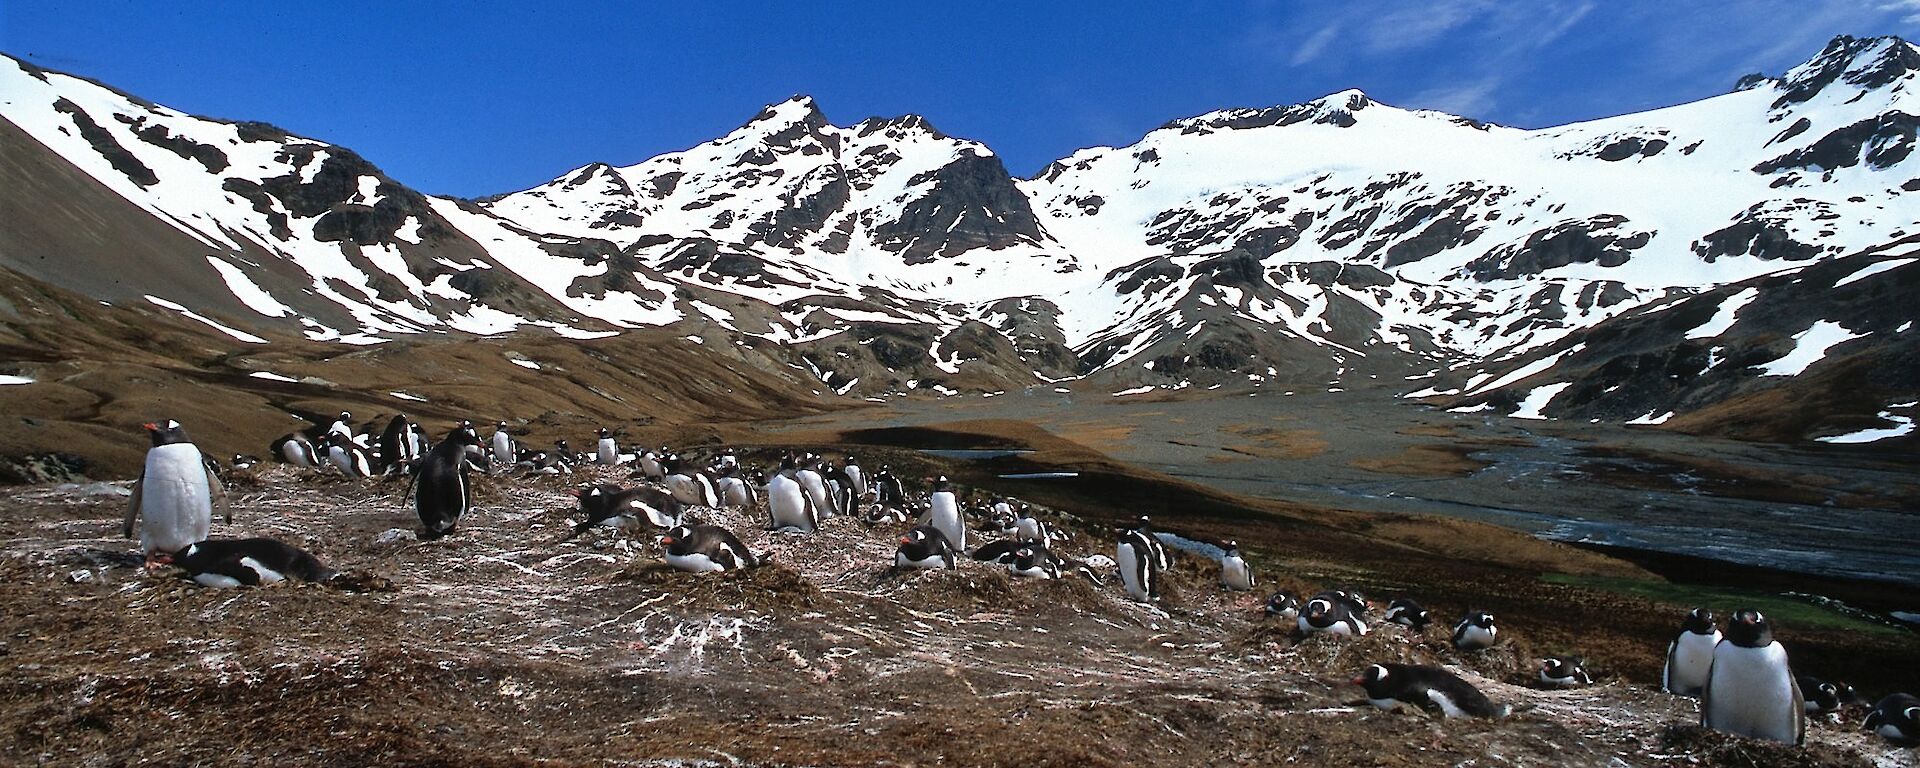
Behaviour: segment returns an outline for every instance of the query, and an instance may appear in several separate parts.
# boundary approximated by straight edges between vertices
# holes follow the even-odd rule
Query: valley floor
[[[1535,765],[1913,765],[1913,751],[1892,749],[1847,724],[1816,723],[1804,749],[1731,739],[1698,730],[1692,702],[1651,691],[1650,674],[1682,609],[1502,568],[1277,520],[1240,523],[1269,580],[1255,596],[1218,591],[1214,564],[1183,555],[1157,608],[1130,603],[1113,583],[1014,581],[998,568],[970,562],[955,572],[888,573],[897,526],[869,529],[843,517],[815,536],[770,535],[740,511],[715,516],[778,564],[736,575],[696,576],[665,570],[650,539],[599,528],[567,541],[574,505],[565,490],[590,478],[483,481],[480,504],[455,538],[426,544],[388,531],[416,527],[397,483],[352,482],[275,467],[243,480],[235,495],[236,524],[216,524],[216,536],[269,535],[305,546],[352,576],[346,588],[205,589],[139,568],[131,542],[118,537],[123,483],[12,489],[0,504],[0,660],[0,762],[16,764],[611,765]],[[1261,618],[1258,599],[1270,588],[1307,589],[1358,585],[1378,599],[1413,591],[1444,617],[1471,601],[1501,612],[1510,639],[1482,653],[1453,652],[1438,626],[1420,635],[1386,627],[1363,639],[1305,638]],[[1346,681],[1369,663],[1391,659],[1448,664],[1520,711],[1506,721],[1451,721],[1374,711]],[[1873,626],[1813,627],[1787,622],[1781,635],[1808,669],[1826,674],[1902,669],[1861,687],[1911,684],[1920,646],[1911,633]],[[1602,681],[1590,689],[1550,693],[1526,686],[1538,653],[1583,651]],[[1067,553],[1110,552],[1105,529],[1079,525]],[[871,448],[874,459],[922,470],[911,453]],[[1343,558],[1318,557],[1299,548],[1343,541]]]

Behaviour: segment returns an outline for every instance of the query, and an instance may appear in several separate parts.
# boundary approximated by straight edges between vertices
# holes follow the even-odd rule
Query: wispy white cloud
[[[1893,0],[1889,2],[1884,2],[1879,5],[1879,10],[1907,14],[1901,18],[1902,23],[1920,25],[1920,0]]]
[[[1473,81],[1452,83],[1430,88],[1412,95],[1401,106],[1417,109],[1430,109],[1463,116],[1484,116],[1493,111],[1499,104],[1498,96],[1503,86],[1503,78],[1490,77]]]
[[[1318,57],[1339,34],[1343,25],[1336,21],[1323,27],[1295,49],[1289,61],[1289,65],[1297,67],[1311,62]]]

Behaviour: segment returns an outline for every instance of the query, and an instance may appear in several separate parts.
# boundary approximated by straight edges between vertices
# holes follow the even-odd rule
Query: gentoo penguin
[[[313,443],[303,432],[293,432],[278,438],[270,444],[270,453],[276,460],[305,468],[316,469],[321,466],[321,459]]]
[[[683,504],[711,507],[720,507],[719,495],[712,478],[698,469],[686,466],[684,461],[675,454],[661,461],[667,473],[664,479],[668,491]]]
[[[842,468],[828,463],[822,471],[822,477],[826,484],[829,495],[832,499],[834,508],[850,515],[858,511],[861,497],[854,492],[852,481]]]
[[[718,476],[713,480],[722,505],[736,508],[751,509],[759,506],[760,501],[758,492],[753,483],[740,476],[740,468],[737,463],[729,464],[716,464]]]
[[[517,441],[508,430],[508,423],[503,420],[497,423],[489,441],[493,460],[502,464],[513,464],[517,461],[518,449]]]
[[[1584,667],[1584,660],[1578,657],[1550,656],[1543,660],[1535,678],[1543,685],[1550,687],[1568,687],[1590,685],[1594,682]]]
[[[308,552],[269,538],[243,539],[211,539],[191,544],[173,553],[162,553],[159,560],[182,568],[193,581],[207,587],[265,586],[291,579],[310,582],[326,582],[337,575]]]
[[[1499,718],[1509,715],[1512,709],[1505,705],[1496,705],[1474,686],[1450,671],[1437,667],[1390,663],[1371,665],[1351,682],[1364,688],[1370,704],[1387,711],[1405,705],[1438,711],[1448,718],[1466,717]]]
[[[468,447],[480,445],[477,433],[470,425],[463,423],[420,459],[414,478],[416,511],[422,524],[422,540],[434,540],[453,533],[459,519],[472,505],[472,491],[467,475],[471,465],[468,459]]]
[[[1237,542],[1230,540],[1223,543],[1224,555],[1221,561],[1221,571],[1220,580],[1223,587],[1230,590],[1241,591],[1251,590],[1255,585],[1255,578],[1250,568],[1239,553]]]
[[[1452,644],[1459,650],[1480,650],[1493,646],[1497,639],[1498,629],[1491,613],[1484,611],[1474,611],[1470,610],[1455,624],[1452,636]]]
[[[1304,634],[1324,633],[1357,636],[1366,635],[1369,631],[1368,625],[1349,599],[1336,592],[1324,592],[1310,598],[1300,609],[1297,621],[1298,628]]]
[[[1270,617],[1276,617],[1286,621],[1292,621],[1298,618],[1300,605],[1296,596],[1286,591],[1278,591],[1269,596],[1264,603],[1263,610],[1264,615]]]
[[[599,429],[595,455],[596,463],[605,466],[618,465],[620,457],[616,441],[611,430],[603,427]]]
[[[667,471],[660,461],[670,455],[669,450],[664,446],[657,449],[650,449],[643,452],[639,458],[639,462],[643,478],[658,481],[664,481]]]
[[[1803,705],[1806,712],[1810,715],[1825,715],[1837,712],[1843,707],[1860,700],[1853,686],[1843,682],[1827,682],[1808,675],[1800,675],[1795,679],[1802,693]]]
[[[728,530],[714,525],[681,525],[668,530],[658,541],[667,548],[664,557],[666,563],[679,570],[698,573],[727,571],[756,567],[764,563],[764,558],[757,558]]]
[[[883,465],[871,482],[875,497],[876,506],[879,511],[897,519],[904,519],[904,513],[909,508],[903,484],[898,477],[892,474],[889,466]]]
[[[334,420],[329,423],[324,432],[329,435],[336,435],[351,443],[355,435],[351,420],[351,412],[342,410]]]
[[[1009,566],[1010,573],[1016,577],[1046,579],[1060,579],[1060,564],[1055,556],[1042,545],[1037,542],[1032,542],[1015,550],[1013,562]]]
[[[396,414],[389,422],[383,431],[379,443],[379,465],[374,469],[381,475],[391,475],[397,473],[411,473],[414,462],[420,457],[414,439],[414,424],[402,414]]]
[[[1662,689],[1670,693],[1685,696],[1698,696],[1707,679],[1712,662],[1714,649],[1722,638],[1722,633],[1716,628],[1713,613],[1704,607],[1696,607],[1688,615],[1678,636],[1670,642],[1662,677]]]
[[[680,524],[684,512],[681,503],[667,493],[648,487],[625,489],[613,484],[601,484],[572,491],[579,499],[579,507],[584,519],[574,527],[571,535],[576,536],[597,524],[624,529],[644,523],[662,529],[669,529]]]
[[[964,552],[967,548],[967,531],[960,512],[958,500],[946,477],[942,476],[934,480],[930,501],[928,523],[941,530],[957,550]]]
[[[1747,609],[1734,612],[1723,639],[1715,648],[1707,682],[1701,693],[1701,724],[1705,727],[1731,734],[1798,744],[1805,738],[1806,716],[1803,700],[1783,646],[1773,640],[1768,620],[1757,610]]]
[[[1865,719],[1864,729],[1875,733],[1897,745],[1904,746],[1914,746],[1920,743],[1920,698],[1904,693],[1896,693],[1881,699],[1873,708]]]
[[[805,490],[795,476],[798,470],[797,462],[791,455],[782,457],[779,472],[769,480],[767,490],[770,530],[789,530],[811,533],[818,529],[821,519],[812,498]]]
[[[257,456],[237,454],[232,457],[231,464],[232,468],[236,470],[249,470],[261,462]]]
[[[975,560],[1005,565],[1010,565],[1013,561],[1015,552],[1032,541],[1026,541],[1010,538],[992,541],[981,545],[972,551],[971,556]]]
[[[341,437],[339,433],[331,431],[322,436],[322,445],[329,465],[346,477],[356,479],[368,478],[373,475],[372,463],[367,451],[349,438]]]
[[[795,474],[795,479],[799,482],[813,502],[822,520],[829,519],[840,512],[835,506],[836,501],[828,489],[824,478],[819,470],[819,457],[809,455],[803,458]],[[955,543],[964,549],[964,542],[956,540]]]
[[[895,568],[948,569],[956,568],[957,555],[951,544],[939,529],[925,524],[910,529],[900,537],[894,561]]]
[[[1142,516],[1134,529],[1123,532],[1116,543],[1116,559],[1126,592],[1137,601],[1146,602],[1159,599],[1161,575],[1170,565],[1162,544],[1152,531],[1149,518]]]
[[[139,542],[149,564],[154,563],[156,553],[174,552],[207,538],[210,531],[213,505],[216,497],[224,503],[224,489],[209,461],[190,440],[178,422],[169,419],[162,422],[144,424],[151,441],[141,475],[133,485],[123,529],[123,537],[133,538],[136,518],[140,524]],[[230,508],[225,521],[231,523]]]
[[[1021,504],[1016,508],[1009,509],[1014,515],[1015,537],[1025,540],[1029,539],[1038,540],[1047,545],[1051,545],[1052,541],[1051,533],[1046,525],[1032,514],[1031,507],[1025,504]],[[996,515],[998,510],[996,504]]]
[[[1389,603],[1388,609],[1383,618],[1385,622],[1405,626],[1420,632],[1431,623],[1431,613],[1410,598],[1397,598]]]
[[[847,455],[841,470],[848,481],[854,497],[858,500],[866,500],[868,493],[868,482],[863,470],[852,455]]]

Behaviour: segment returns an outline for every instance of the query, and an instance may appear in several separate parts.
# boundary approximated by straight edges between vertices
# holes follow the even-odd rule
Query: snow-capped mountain
[[[1083,377],[1116,387],[1343,386],[1377,379],[1437,393],[1498,379],[1611,317],[1904,238],[1919,228],[1920,162],[1912,159],[1920,49],[1896,38],[1841,38],[1781,78],[1746,77],[1733,92],[1670,108],[1531,131],[1382,104],[1355,90],[1284,108],[1225,110],[1171,122],[1128,147],[1085,149],[1018,180],[983,143],[946,136],[916,115],[836,126],[805,96],[771,106],[725,137],[626,167],[588,164],[537,187],[477,202],[421,196],[346,150],[260,125],[201,119],[17,61],[0,62],[0,107],[8,156],[22,158],[10,219],[50,223],[0,234],[0,264],[109,301],[153,301],[235,330],[297,330],[312,338],[370,342],[405,334],[543,329],[581,337],[662,324],[778,357],[836,392],[865,395],[912,388],[1006,388]],[[75,210],[117,206],[143,211],[142,237],[104,238]],[[126,282],[124,242],[137,243],[143,279]]]

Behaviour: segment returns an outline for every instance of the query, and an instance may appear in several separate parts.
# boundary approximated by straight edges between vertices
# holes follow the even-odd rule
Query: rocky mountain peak
[[[1874,89],[1908,80],[1920,67],[1920,48],[1896,36],[1861,38],[1842,35],[1835,38],[1814,58],[1788,71],[1778,82],[1777,87],[1782,93],[1773,105],[1776,109],[1810,100],[1837,80],[1864,90]]]

